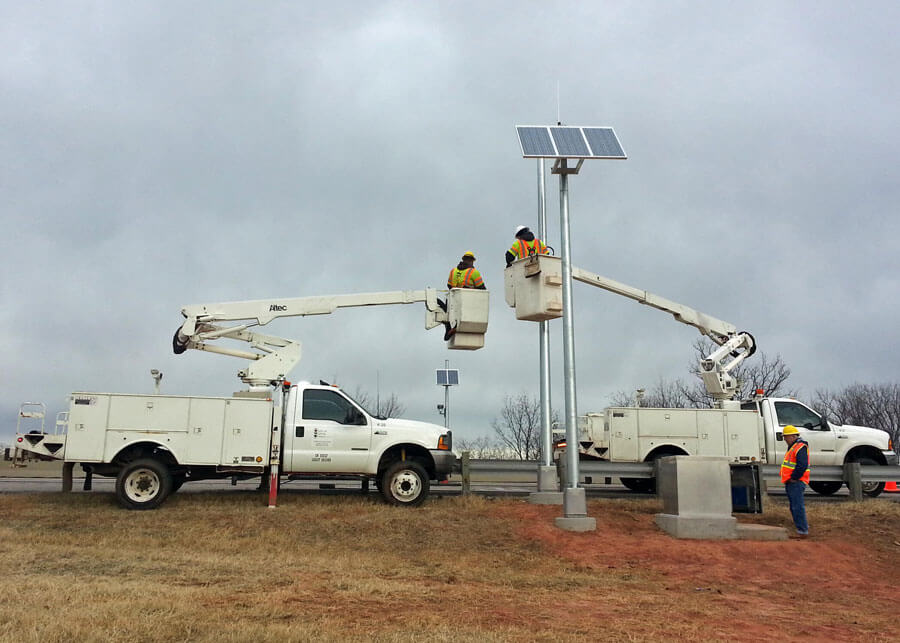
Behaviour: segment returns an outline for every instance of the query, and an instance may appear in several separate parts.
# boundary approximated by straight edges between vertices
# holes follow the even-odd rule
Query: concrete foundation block
[[[783,541],[788,539],[788,534],[786,529],[781,527],[755,524],[737,524],[736,531],[737,538],[744,540],[765,541]]]
[[[529,494],[528,501],[533,504],[556,505],[563,505],[563,493],[556,491],[539,491]]]
[[[737,521],[734,517],[710,516],[690,516],[667,514],[663,513],[655,515],[655,522],[662,529],[674,537],[682,539],[707,539],[711,540],[726,539],[733,539],[737,537],[736,525]]]
[[[566,517],[579,516],[587,516],[586,499],[586,494],[584,489],[580,487],[573,488],[568,486],[563,492],[563,498],[564,514]]]
[[[538,481],[537,488],[539,492],[559,492],[558,479],[556,466],[539,466],[538,471]]]
[[[596,531],[596,519],[591,517],[583,516],[578,516],[572,517],[564,516],[555,518],[555,523],[558,528],[568,531],[581,532]]]

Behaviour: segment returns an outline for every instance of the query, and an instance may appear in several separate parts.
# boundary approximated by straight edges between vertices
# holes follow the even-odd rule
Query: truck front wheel
[[[414,460],[405,460],[393,463],[384,472],[381,478],[381,493],[388,503],[395,505],[411,507],[420,505],[428,495],[430,487],[429,477],[423,466]]]
[[[862,490],[865,495],[872,497],[876,497],[881,494],[885,487],[886,482],[862,482]],[[871,458],[866,457],[862,457],[857,460],[862,466],[871,465],[878,465],[878,462]]]
[[[152,458],[144,458],[125,464],[119,472],[116,481],[116,496],[121,505],[127,509],[140,510],[147,510],[157,508],[172,491],[173,483],[171,473],[164,463]]]

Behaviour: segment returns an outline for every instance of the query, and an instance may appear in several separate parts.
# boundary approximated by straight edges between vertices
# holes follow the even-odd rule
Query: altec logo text
[[[275,311],[278,312],[283,312],[287,311],[287,306],[285,305],[271,304],[269,310],[271,312]]]

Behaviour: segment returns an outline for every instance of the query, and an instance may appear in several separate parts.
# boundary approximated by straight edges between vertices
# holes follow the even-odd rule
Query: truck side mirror
[[[776,432],[775,437],[777,442],[778,441],[783,441],[783,436],[782,432]]]

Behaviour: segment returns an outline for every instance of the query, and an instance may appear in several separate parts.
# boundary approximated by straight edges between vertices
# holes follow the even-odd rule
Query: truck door
[[[366,469],[371,447],[372,434],[368,416],[347,398],[335,390],[310,388],[302,391],[302,398],[298,400],[299,412],[295,414],[293,425],[287,426],[288,443],[290,447],[289,461],[286,457],[290,472],[364,473]]]
[[[823,423],[820,416],[799,402],[787,401],[776,401],[774,405],[778,424],[774,429],[780,433],[786,425],[794,425],[799,431],[800,437],[809,443],[811,465],[817,465],[826,466],[840,463],[835,462],[836,436],[827,422]],[[776,441],[776,453],[779,460],[774,464],[780,464],[786,450],[786,443],[782,441]]]

